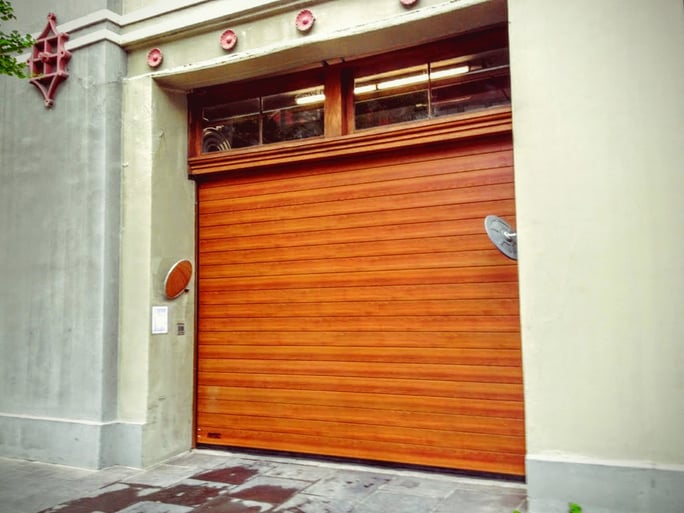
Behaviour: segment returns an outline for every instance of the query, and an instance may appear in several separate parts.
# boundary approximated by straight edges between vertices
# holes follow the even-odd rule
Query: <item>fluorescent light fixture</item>
[[[367,85],[359,86],[354,88],[354,94],[358,95],[363,94],[374,92],[378,89],[376,84],[369,84]]]
[[[467,65],[449,68],[433,71],[430,74],[430,80],[437,80],[451,77],[467,73],[470,71],[470,67]]]
[[[358,95],[371,93],[380,90],[392,89],[426,82],[429,80],[438,80],[452,77],[468,73],[470,69],[469,65],[464,65],[451,68],[447,68],[434,71],[430,73],[423,73],[380,82],[376,84],[370,84],[359,86],[354,89],[354,94]]]
[[[294,102],[298,105],[307,105],[324,102],[326,96],[322,93],[315,93],[313,94],[308,94],[296,97]]]
[[[456,76],[470,72],[470,67],[466,65],[456,67],[437,70],[430,73],[422,73],[389,80],[377,83],[362,85],[354,88],[354,94],[358,95],[371,93],[376,91],[403,87],[405,86],[427,82],[429,80],[437,80]],[[322,93],[308,93],[296,97],[294,102],[298,105],[309,105],[323,102],[326,96]]]
[[[377,88],[380,90],[390,89],[425,82],[428,80],[429,76],[427,73],[425,73],[418,75],[413,75],[387,81],[381,82],[377,84]]]

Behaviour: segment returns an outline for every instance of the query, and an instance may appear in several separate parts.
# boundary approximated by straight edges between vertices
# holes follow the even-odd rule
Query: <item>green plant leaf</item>
[[[12,54],[20,54],[22,50],[31,47],[36,41],[29,35],[24,35],[15,30],[8,33],[0,30],[0,74],[22,78],[27,76],[25,64],[18,61]],[[16,19],[12,6],[8,0],[0,0],[0,21],[8,21],[12,19]]]

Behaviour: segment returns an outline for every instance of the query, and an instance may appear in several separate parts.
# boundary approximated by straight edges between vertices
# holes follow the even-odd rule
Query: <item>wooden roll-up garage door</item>
[[[197,409],[197,443],[290,451],[518,475],[524,475],[524,434],[517,267],[490,243],[482,225],[485,215],[496,214],[515,222],[511,139],[509,135],[333,162],[313,162],[204,181],[199,185],[199,307]]]

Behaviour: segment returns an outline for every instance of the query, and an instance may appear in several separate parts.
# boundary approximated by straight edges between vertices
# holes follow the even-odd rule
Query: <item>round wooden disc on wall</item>
[[[186,289],[192,276],[192,263],[188,260],[180,260],[171,267],[165,279],[164,285],[165,289],[165,294],[168,299],[173,299],[181,295]]]

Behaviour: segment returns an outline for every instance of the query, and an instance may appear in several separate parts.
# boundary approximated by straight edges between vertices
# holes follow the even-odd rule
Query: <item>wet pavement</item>
[[[516,509],[525,512],[526,489],[523,483],[465,477],[447,473],[427,472],[387,467],[221,451],[196,450],[146,470],[117,467],[97,471],[0,458],[0,513],[322,513],[511,513]]]

